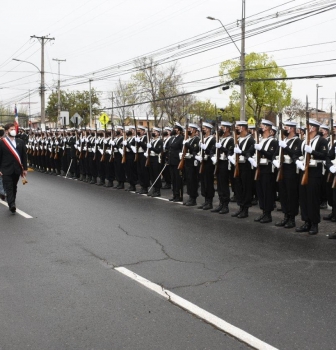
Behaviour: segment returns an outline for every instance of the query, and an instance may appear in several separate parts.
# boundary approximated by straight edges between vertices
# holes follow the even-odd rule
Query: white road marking
[[[277,350],[277,349],[239,328],[210,313],[203,309],[156,284],[140,276],[128,269],[123,267],[116,267],[114,269],[148,288],[174,304],[196,316],[226,333],[256,349],[263,350]]]
[[[18,209],[16,209],[16,213],[17,213],[22,216],[28,219],[30,218],[34,218],[33,217],[26,213]],[[1,200],[0,199],[0,203],[8,208],[8,206],[7,202],[5,202]]]

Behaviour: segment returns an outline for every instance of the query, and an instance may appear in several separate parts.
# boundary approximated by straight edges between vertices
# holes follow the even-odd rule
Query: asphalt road
[[[28,219],[18,214],[12,216],[5,206],[0,205],[0,349],[249,349],[247,345],[220,330],[117,271],[116,267],[121,266],[157,284],[244,331],[279,349],[336,349],[336,337],[334,329],[336,309],[335,257],[336,241],[326,239],[325,234],[336,229],[334,223],[323,223],[317,236],[312,237],[275,227],[274,223],[263,225],[252,221],[260,210],[253,206],[248,219],[240,220],[227,215],[220,215],[170,202],[38,173],[28,173],[29,185],[19,185],[17,207],[34,218]],[[163,194],[167,198],[171,195],[167,190]],[[275,212],[274,217],[281,217],[280,213]],[[231,213],[236,205],[230,204]]]

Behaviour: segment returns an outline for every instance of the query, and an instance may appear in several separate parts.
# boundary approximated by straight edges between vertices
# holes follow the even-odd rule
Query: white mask
[[[15,137],[17,135],[15,130],[11,130],[9,133],[10,136]]]

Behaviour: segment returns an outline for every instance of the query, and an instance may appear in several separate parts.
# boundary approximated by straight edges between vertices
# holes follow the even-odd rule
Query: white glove
[[[197,160],[200,162],[202,162],[202,157],[198,155],[196,155],[195,158]]]
[[[103,143],[106,144],[108,143],[108,140],[106,139],[104,139]]]
[[[179,154],[179,158],[181,161],[183,153],[181,151]]]
[[[112,151],[110,150],[106,150],[107,153],[111,155]]]
[[[217,149],[218,147],[218,149],[222,147],[222,146],[221,142],[217,142],[215,145]]]
[[[153,148],[152,147],[151,143],[147,143],[147,149]]]
[[[66,142],[66,138],[63,138],[63,142]]]
[[[286,148],[287,147],[287,143],[285,141],[281,140],[279,140],[279,146],[283,148]]]
[[[254,144],[254,146],[255,150],[256,150],[260,151],[262,147],[260,144]]]
[[[274,159],[272,163],[273,163],[273,164],[276,168],[280,168],[280,164],[279,160]]]
[[[116,142],[115,144],[115,141],[111,140],[110,143],[112,146],[115,146]]]
[[[95,144],[98,144],[99,142],[99,140],[97,138],[95,141]]]
[[[86,151],[87,149],[87,147],[83,147],[83,151]]]
[[[298,160],[296,162],[297,168],[301,169],[303,171],[305,169],[302,161]]]
[[[58,141],[55,141],[55,145],[58,145],[59,144]]]
[[[329,169],[330,172],[334,174],[336,171],[336,166],[334,165],[332,165]]]
[[[76,149],[79,147],[75,144],[74,147]]]
[[[235,163],[235,157],[233,155],[229,155],[231,156],[228,156],[228,158],[233,165],[235,165],[236,161]]]
[[[119,152],[122,156],[123,154],[123,149],[121,148],[120,147]]]
[[[312,153],[312,147],[309,145],[305,145],[305,149],[304,147],[305,152],[310,153]]]
[[[140,137],[135,137],[135,142],[140,142]]]
[[[213,163],[214,166],[217,162],[217,158],[218,157],[214,156],[212,157],[211,158],[211,159]]]
[[[52,149],[50,148],[48,148],[49,152],[52,152]]]
[[[103,150],[99,148],[99,152],[102,154],[103,154]]]
[[[78,141],[77,139],[76,144],[79,145],[79,140]]]
[[[128,143],[125,139],[122,143],[124,146],[127,146],[127,142]]]
[[[248,160],[255,169],[257,167],[257,163],[254,158],[250,157],[249,156]]]
[[[183,145],[184,145],[190,141],[188,140],[183,140]]]
[[[135,146],[131,146],[131,151],[132,149],[133,153],[136,153],[136,147]]]
[[[201,149],[206,150],[207,146],[205,145],[207,144],[201,143],[200,144]]]
[[[239,148],[240,147],[236,145],[234,148],[234,153],[239,154],[243,153],[241,152],[243,151]]]
[[[145,152],[144,155],[147,159],[148,156],[148,152]]]

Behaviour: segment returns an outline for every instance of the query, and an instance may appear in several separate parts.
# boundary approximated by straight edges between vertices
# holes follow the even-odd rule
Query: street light
[[[45,131],[45,96],[44,77],[44,71],[41,71],[36,65],[31,62],[14,58],[12,60],[16,61],[21,62],[27,63],[33,65],[39,72],[41,76],[41,84],[40,88],[41,92],[41,127],[42,131]]]
[[[317,84],[316,85],[316,120],[318,120],[318,88],[321,87],[323,87]]]

